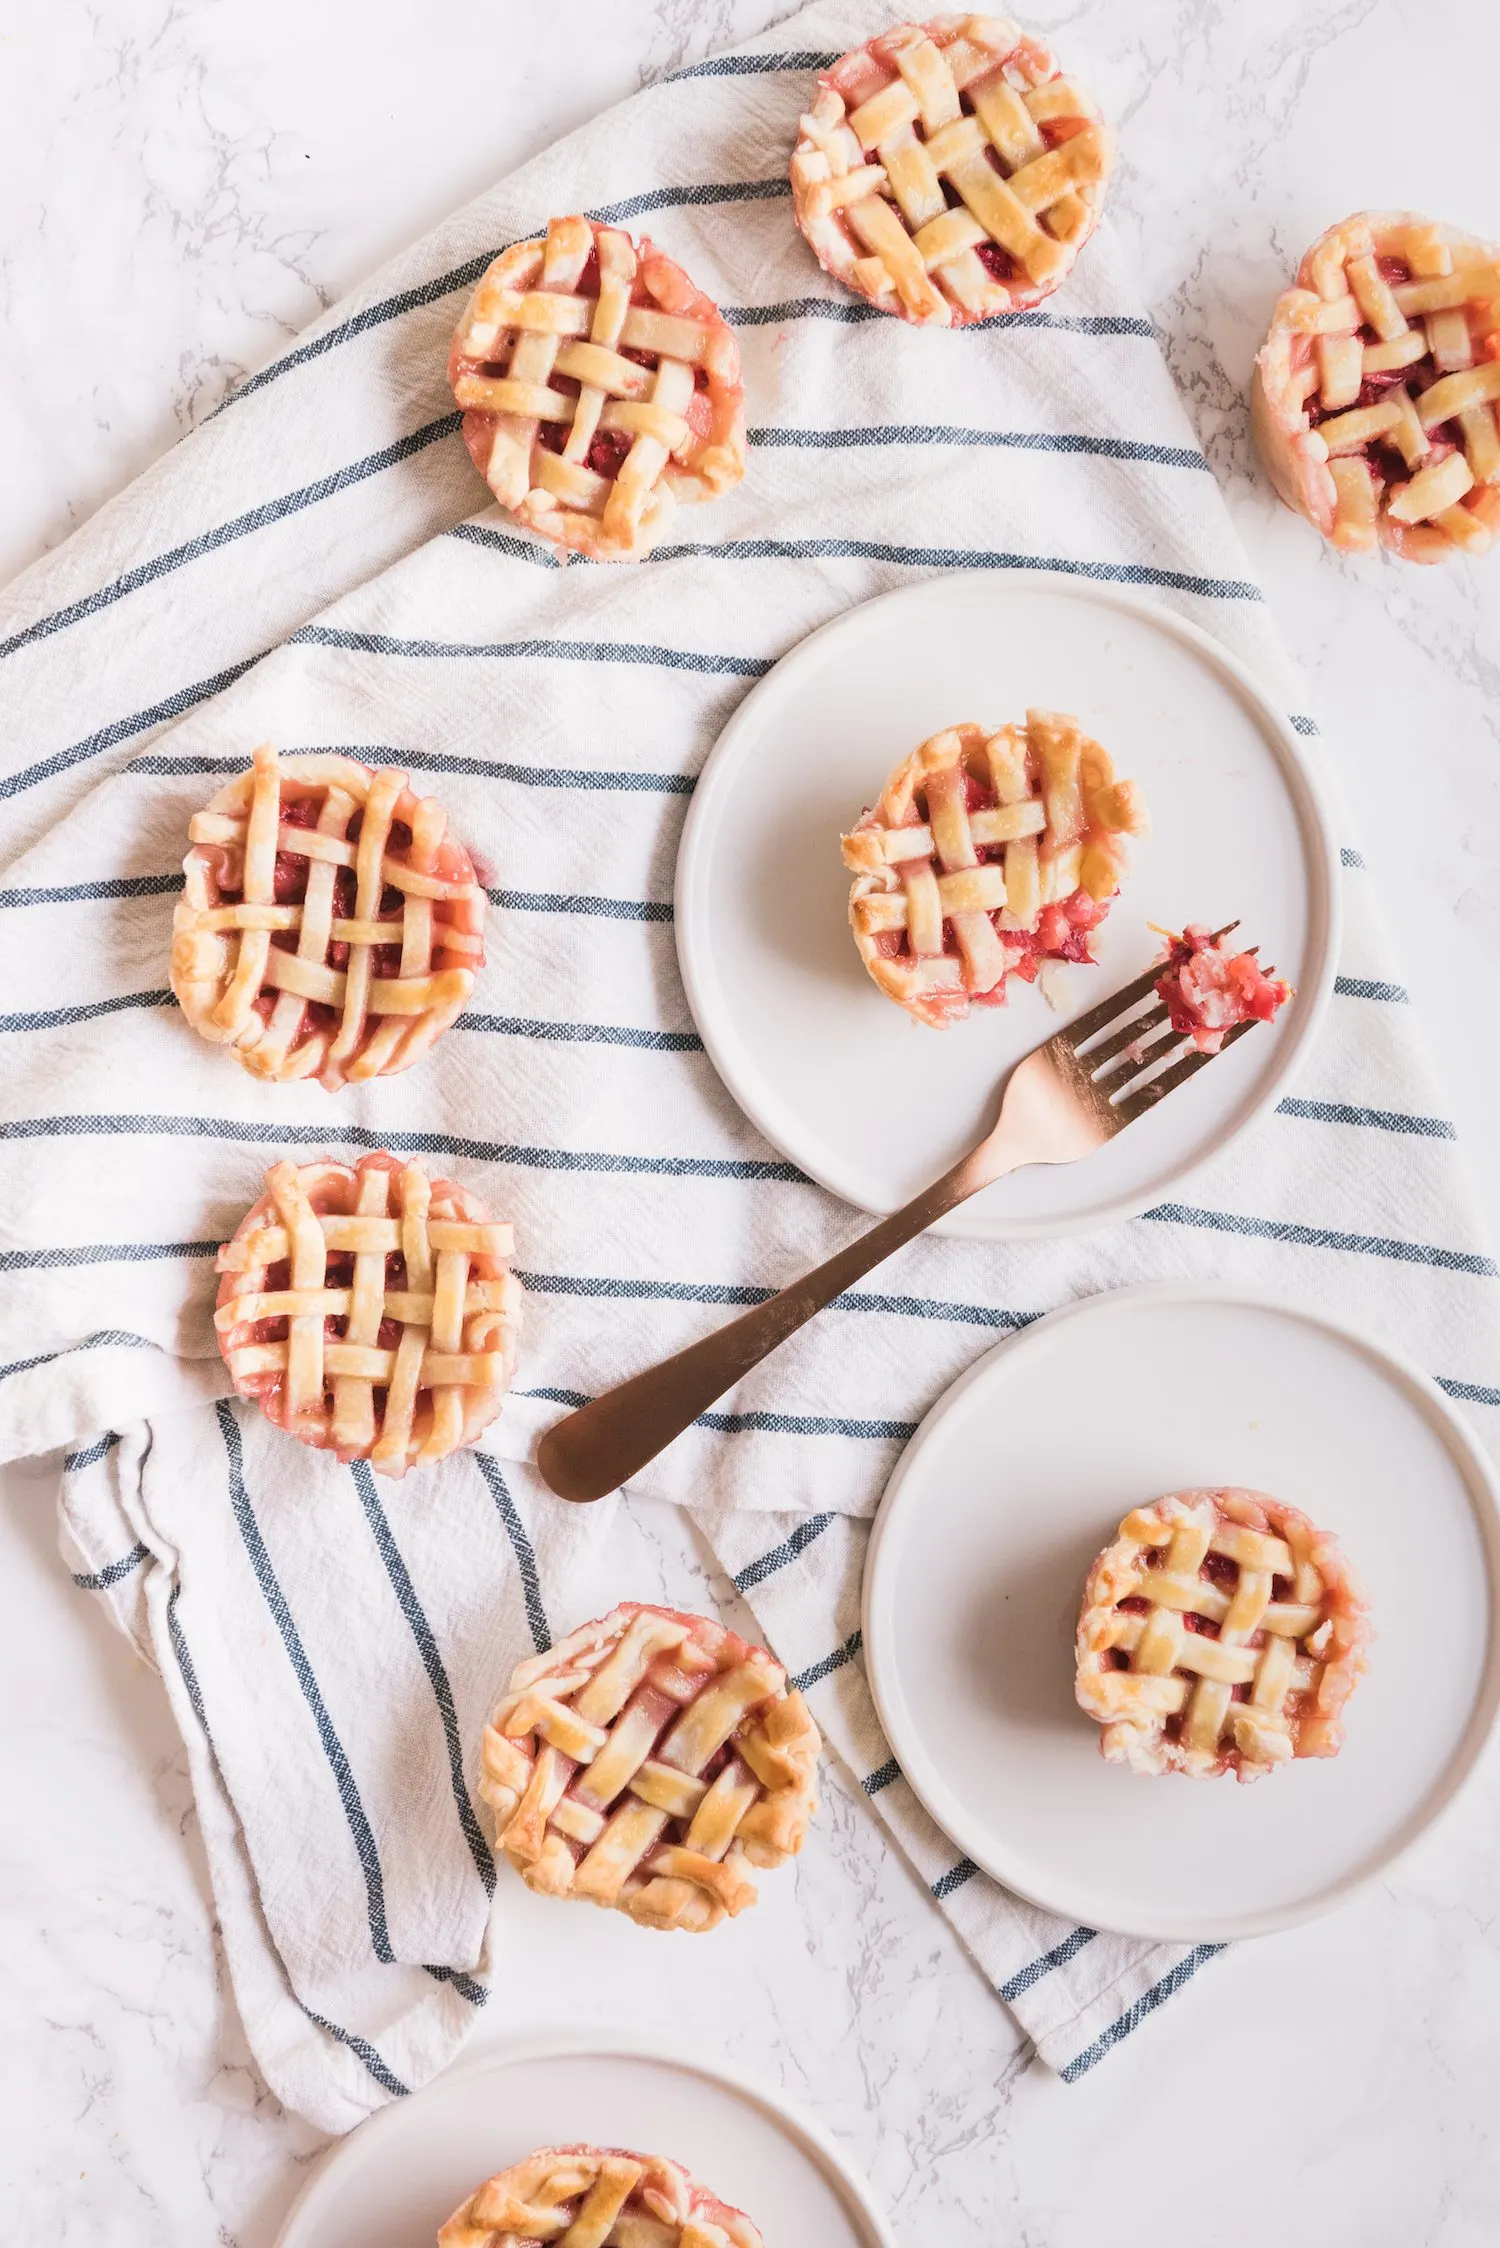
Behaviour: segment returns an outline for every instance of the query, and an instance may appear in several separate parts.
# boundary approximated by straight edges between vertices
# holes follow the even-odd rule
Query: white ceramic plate
[[[676,928],[686,992],[705,1045],[732,1094],[768,1139],[825,1187],[868,1210],[892,1210],[952,1163],[994,1117],[997,1089],[1010,1067],[1063,1021],[1034,988],[1014,985],[1009,1003],[939,1033],[914,1024],[867,977],[847,926],[848,880],[838,845],[898,762],[935,730],[963,720],[999,725],[1038,705],[1074,712],[1146,794],[1154,832],[1133,844],[1133,870],[1098,939],[1100,967],[1069,978],[1073,1014],[1137,975],[1159,948],[1148,927],[1241,918],[1243,937],[1298,988],[1297,1004],[1084,1164],[1031,1168],[991,1186],[939,1229],[985,1238],[1050,1235],[1120,1220],[1163,1196],[1276,1099],[1319,1020],[1334,979],[1339,894],[1336,843],[1295,733],[1240,665],[1205,633],[1168,611],[1123,591],[956,574],[872,600],[812,633],[751,692],[719,739],[693,797],[676,870]]]
[[[417,2096],[385,2108],[334,2149],[307,2184],[278,2236],[276,2248],[431,2248],[441,2224],[483,2180],[543,2145],[579,2142],[626,2146],[679,2159],[706,2187],[754,2218],[772,2248],[896,2248],[865,2184],[848,2168],[819,2127],[742,2078],[635,2043],[603,2036],[525,2044],[445,2074]]]
[[[1423,1832],[1468,1774],[1494,1721],[1500,1684],[1495,1621],[1500,1590],[1500,1522],[1494,1473],[1434,1383],[1363,1337],[1234,1292],[1175,1285],[1102,1294],[1053,1315],[983,1357],[935,1406],[904,1453],[881,1504],[865,1581],[864,1643],[877,1707],[901,1770],[956,1847],[1017,1893],[1092,1927],[1197,1943],[1260,1933],[1324,1911],[1375,1876]],[[1134,1775],[1099,1756],[1099,1729],[1074,1703],[1072,1640],[1086,1571],[1130,1508],[1176,1490],[1227,1483],[1265,1489],[1336,1533],[1373,1611],[1371,1666],[1347,1705],[1345,1747],[1335,1760],[1300,1760],[1251,1784]]]

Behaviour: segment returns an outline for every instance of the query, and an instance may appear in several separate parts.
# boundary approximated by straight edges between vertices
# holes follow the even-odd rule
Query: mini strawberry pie
[[[760,2231],[743,2212],[721,2201],[673,2160],[618,2148],[578,2144],[542,2148],[485,2182],[440,2229],[437,2248],[540,2248],[544,2242],[559,2248],[765,2248]]]
[[[1101,1726],[1101,1754],[1144,1775],[1178,1772],[1206,1779],[1228,1773],[1248,1782],[1295,1758],[1336,1756],[1343,1743],[1343,1707],[1365,1669],[1369,1629],[1366,1607],[1354,1589],[1338,1541],[1296,1509],[1259,1492],[1207,1488],[1171,1496],[1131,1512],[1090,1572],[1077,1631],[1077,1700]]]
[[[877,307],[920,325],[960,325],[1035,305],[1059,287],[1098,220],[1114,152],[1113,136],[1087,93],[1064,75],[1047,47],[999,17],[957,14],[895,27],[845,56],[820,76],[817,98],[801,122],[790,169],[797,222],[824,269]]]
[[[1255,948],[1233,953],[1221,940],[1233,930],[1213,933],[1201,925],[1191,925],[1179,936],[1169,937],[1165,968],[1154,989],[1168,1009],[1172,1031],[1187,1037],[1205,1054],[1215,1054],[1242,1026],[1271,1021],[1293,992],[1289,983],[1260,968]]]
[[[848,908],[856,945],[874,983],[919,1022],[941,1029],[966,1016],[972,1006],[1005,1004],[1008,980],[1034,981],[1046,961],[1089,962],[1090,940],[1119,888],[1124,863],[1123,838],[1147,828],[1145,805],[1134,783],[1116,779],[1109,755],[1067,715],[1033,710],[1024,723],[990,731],[973,723],[946,729],[921,745],[893,774],[877,804],[842,841],[844,864],[855,874]]]
[[[266,1174],[266,1191],[218,1254],[217,1339],[237,1393],[256,1402],[267,1419],[306,1445],[332,1450],[342,1462],[363,1459],[391,1479],[473,1442],[500,1410],[513,1368],[521,1308],[521,1288],[508,1268],[514,1237],[510,1224],[494,1222],[479,1199],[449,1180],[430,1181],[422,1165],[377,1151],[352,1168],[330,1160],[299,1167],[280,1161]]]
[[[704,1932],[756,1903],[753,1867],[774,1868],[799,1851],[817,1803],[818,1729],[775,1658],[710,1619],[628,1602],[517,1667],[483,1737],[479,1792],[495,1814],[498,1847],[535,1890],[622,1911],[646,1927]]]
[[[1280,496],[1334,544],[1352,552],[1370,552],[1381,542],[1406,561],[1431,562],[1487,550],[1500,524],[1500,251],[1452,228],[1406,213],[1368,211],[1329,229],[1303,258],[1295,285],[1277,300],[1267,341],[1256,359],[1251,417],[1260,452]]]
[[[251,1074],[279,1082],[314,1077],[328,1089],[405,1070],[423,1055],[463,1011],[482,965],[485,899],[467,849],[447,832],[447,815],[436,799],[416,797],[402,772],[377,771],[340,755],[307,755],[282,762],[272,743],[256,749],[251,769],[226,784],[190,822],[183,896],[175,910],[169,980],[186,1018],[202,1038],[227,1047]]]
[[[569,554],[621,560],[644,556],[669,524],[675,500],[709,500],[738,483],[745,469],[744,411],[737,341],[715,305],[676,263],[646,241],[577,216],[549,221],[546,237],[515,244],[494,261],[472,295],[453,338],[448,372],[469,452],[495,497],[516,521]]]

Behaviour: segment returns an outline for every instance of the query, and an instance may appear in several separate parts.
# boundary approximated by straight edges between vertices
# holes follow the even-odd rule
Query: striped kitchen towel
[[[1108,228],[1053,304],[960,333],[917,332],[845,295],[819,272],[791,222],[785,162],[817,65],[882,25],[890,0],[841,0],[640,94],[509,178],[379,274],[0,600],[0,908],[8,941],[0,1110],[0,1457],[71,1444],[61,1499],[69,1563],[159,1666],[187,1739],[234,1983],[259,2062],[279,2096],[335,2130],[440,2066],[485,1993],[490,1872],[471,1792],[483,1707],[516,1658],[576,1621],[603,1520],[553,1503],[525,1459],[548,1420],[762,1297],[847,1237],[850,1214],[755,1136],[706,1062],[675,971],[671,881],[682,816],[704,757],[747,687],[811,629],[872,594],[951,568],[1131,583],[1221,636],[1316,737]],[[1212,1275],[1391,1330],[1489,1435],[1499,1401],[1495,1279],[1350,837],[1339,992],[1293,1096],[1176,1201],[1112,1230],[1045,1244],[924,1240],[798,1336],[639,1480],[638,1490],[692,1510],[891,1834],[1048,2063],[1076,2077],[1192,1974],[1205,1953],[1093,1936],[1020,1904],[964,1864],[923,1816],[878,1734],[860,1663],[858,1594],[867,1523],[905,1438],[943,1388],[997,1338],[1063,1301],[1124,1282]],[[190,1033],[165,990],[171,915],[189,814],[265,738],[402,767],[441,796],[481,859],[493,904],[490,963],[460,1026],[409,1075],[341,1092],[261,1085]],[[280,1153],[421,1151],[515,1220],[527,1300],[518,1391],[483,1448],[389,1487],[296,1448],[229,1404],[210,1327],[214,1254]],[[650,231],[722,305],[741,338],[750,421],[750,473],[642,565],[565,569],[485,506],[445,390],[446,342],[467,290],[499,248],[575,208]]]

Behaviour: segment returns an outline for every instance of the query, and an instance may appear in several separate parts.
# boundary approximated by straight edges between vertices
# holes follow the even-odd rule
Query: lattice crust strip
[[[484,2183],[440,2229],[437,2248],[619,2248],[764,2248],[763,2236],[747,2216],[701,2187],[681,2165],[659,2156],[579,2144],[541,2149]]]
[[[816,1804],[817,1727],[773,1657],[708,1619],[628,1602],[517,1668],[483,1738],[480,1794],[494,1811],[498,1845],[532,1888],[622,1910],[646,1926],[704,1931],[755,1903],[750,1867],[774,1868],[799,1850]]]
[[[922,325],[960,325],[1037,304],[1060,285],[1098,219],[1114,154],[1114,138],[1088,94],[1062,74],[1050,50],[1006,19],[970,13],[898,25],[823,72],[812,108],[802,118],[790,169],[798,223],[824,268],[881,309]]]
[[[250,1073],[276,1081],[315,1078],[329,1089],[403,1071],[427,1052],[464,1010],[483,960],[485,897],[466,848],[448,834],[446,810],[434,799],[416,797],[402,772],[380,771],[331,753],[283,759],[269,742],[255,750],[251,768],[224,786],[190,822],[184,893],[175,910],[170,982],[188,1021],[208,1041],[227,1046]]]
[[[1077,1636],[1077,1699],[1101,1725],[1104,1757],[1146,1774],[1175,1771],[1206,1778],[1229,1772],[1247,1782],[1296,1757],[1333,1757],[1342,1745],[1343,1707],[1364,1669],[1369,1630],[1366,1607],[1354,1589],[1338,1542],[1297,1510],[1261,1493],[1216,1488],[1173,1496],[1131,1512],[1089,1576]]]
[[[1067,714],[1032,710],[1024,726],[947,728],[924,743],[895,770],[877,803],[842,840],[843,863],[854,873],[849,911],[855,942],[874,983],[919,1021],[940,1029],[965,1016],[972,1004],[1004,1004],[1010,976],[1033,981],[1048,960],[1086,962],[1092,958],[1089,940],[1119,888],[1125,864],[1124,840],[1149,825],[1144,800],[1135,783],[1117,778],[1109,755]]]
[[[1500,525],[1500,252],[1492,245],[1411,213],[1358,213],[1327,231],[1303,258],[1295,286],[1278,299],[1252,385],[1252,420],[1261,454],[1282,498],[1346,551],[1369,552],[1382,543],[1405,560],[1431,562],[1486,552]]]
[[[217,1255],[221,1279],[214,1326],[237,1392],[256,1401],[269,1420],[306,1444],[333,1450],[341,1460],[368,1459],[376,1471],[394,1478],[472,1442],[499,1412],[513,1371],[522,1292],[507,1264],[514,1247],[512,1226],[494,1221],[478,1198],[449,1180],[430,1181],[422,1164],[377,1151],[350,1168],[330,1160],[301,1167],[279,1161],[266,1175],[266,1191]]]
[[[448,372],[471,456],[496,498],[518,523],[570,554],[627,561],[645,554],[666,530],[675,502],[712,499],[739,482],[745,467],[744,409],[737,341],[712,301],[651,242],[577,216],[551,220],[545,237],[513,245],[492,263],[469,301],[453,339]]]

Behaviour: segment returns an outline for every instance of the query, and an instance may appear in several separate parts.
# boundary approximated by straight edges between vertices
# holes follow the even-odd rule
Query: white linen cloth
[[[889,0],[814,7],[747,47],[643,92],[517,173],[391,264],[0,600],[0,924],[7,936],[0,1103],[0,1457],[72,1444],[60,1500],[68,1561],[159,1667],[187,1741],[234,1985],[258,2061],[280,2098],[335,2131],[441,2066],[485,1995],[490,1864],[471,1798],[479,1730],[513,1661],[574,1624],[574,1564],[600,1518],[558,1506],[523,1461],[548,1418],[680,1346],[847,1239],[851,1215],[755,1137],[702,1054],[678,983],[670,917],[674,854],[694,775],[746,687],[815,626],[871,595],[945,569],[1036,570],[1139,585],[1221,637],[1315,734],[1107,226],[1049,307],[965,333],[924,333],[872,312],[822,276],[792,224],[786,160],[817,65],[883,26]],[[1014,1246],[926,1239],[788,1344],[637,1485],[693,1511],[877,1811],[1044,2058],[1070,2078],[1093,2064],[1209,1955],[1060,1925],[974,1874],[924,1817],[878,1735],[858,1653],[858,1589],[868,1521],[905,1436],[947,1384],[1003,1333],[1080,1294],[1153,1278],[1226,1277],[1393,1332],[1489,1435],[1500,1400],[1494,1278],[1349,836],[1340,992],[1294,1095],[1175,1203],[1094,1236]],[[409,1075],[339,1093],[261,1085],[187,1030],[165,987],[171,916],[189,814],[267,737],[403,767],[445,801],[491,887],[490,959],[466,1019]],[[299,1448],[230,1404],[212,1333],[213,1257],[281,1151],[353,1155],[376,1145],[423,1153],[516,1221],[527,1301],[518,1392],[482,1449],[388,1486]],[[489,508],[456,432],[444,361],[465,292],[498,249],[579,208],[650,232],[722,305],[741,338],[751,437],[748,476],[723,502],[689,511],[646,565],[561,567]]]

